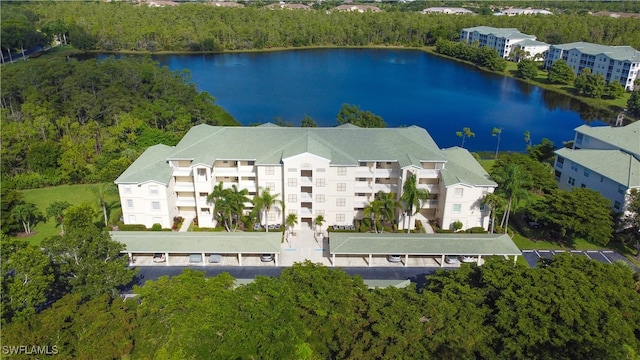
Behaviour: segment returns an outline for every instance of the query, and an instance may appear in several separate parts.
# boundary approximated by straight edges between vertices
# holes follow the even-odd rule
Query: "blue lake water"
[[[244,125],[273,121],[277,117],[298,126],[305,114],[311,116],[319,126],[335,126],[336,116],[343,103],[353,104],[383,117],[388,127],[416,125],[426,128],[440,147],[460,146],[461,140],[455,133],[469,126],[476,136],[465,141],[465,147],[473,151],[495,150],[498,138],[490,136],[494,127],[503,128],[499,150],[524,151],[524,131],[530,131],[533,143],[538,143],[543,138],[550,138],[558,147],[564,141],[573,139],[573,129],[589,120],[592,125],[605,125],[600,119],[608,119],[612,114],[600,114],[567,97],[505,77],[487,73],[470,66],[444,59],[415,50],[355,49],[320,49],[257,53],[242,53],[207,55],[177,55],[155,56],[154,59],[173,70],[189,69],[193,81],[200,90],[207,91],[216,98],[216,102]]]

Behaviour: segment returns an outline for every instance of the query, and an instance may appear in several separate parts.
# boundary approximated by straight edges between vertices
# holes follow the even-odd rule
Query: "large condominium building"
[[[467,150],[457,147],[441,150],[424,128],[419,127],[372,129],[347,125],[331,128],[285,128],[267,124],[257,127],[222,127],[199,125],[192,128],[176,146],[155,145],[147,149],[115,182],[119,189],[125,224],[143,224],[149,227],[158,222],[165,228],[171,226],[173,217],[180,216],[189,220],[196,218],[200,227],[213,227],[216,223],[213,216],[214,205],[206,201],[213,187],[221,182],[225,188],[247,189],[250,198],[262,189],[268,189],[280,199],[285,206],[274,206],[261,222],[282,223],[289,213],[296,214],[299,220],[297,227],[311,227],[316,216],[323,215],[327,225],[350,225],[363,217],[363,211],[379,191],[393,193],[398,201],[402,195],[404,183],[410,174],[417,176],[417,187],[430,191],[429,199],[412,219],[423,221],[436,221],[444,228],[450,228],[454,222],[461,221],[464,228],[488,225],[489,213],[481,204],[483,197],[497,186]],[[401,228],[414,228],[415,222],[409,223],[409,215],[397,210],[395,218]],[[247,203],[244,211],[249,212],[253,204]]]
[[[583,42],[576,42],[567,44],[551,45],[545,59],[545,67],[548,68],[552,66],[554,62],[560,59],[564,60],[574,71],[577,76],[585,68],[589,68],[593,74],[602,74],[607,82],[618,81],[628,90],[634,90],[634,82],[640,69],[640,52],[629,46],[608,46]]]
[[[574,187],[585,187],[598,191],[605,197],[611,200],[611,205],[616,212],[625,211],[630,188],[640,188],[640,122],[635,122],[623,127],[592,127],[584,124],[575,129],[574,145],[572,149],[564,148],[556,150],[555,173],[560,189],[570,189]]]
[[[465,28],[461,30],[460,41],[466,41],[470,43],[478,42],[480,46],[487,46],[497,51],[500,56],[504,58],[508,58],[515,47],[520,47],[529,54],[525,56],[532,59],[538,54],[543,54],[548,50],[549,45],[542,42],[536,41],[536,36],[524,34],[513,28],[498,28],[483,26],[477,26],[479,27]]]

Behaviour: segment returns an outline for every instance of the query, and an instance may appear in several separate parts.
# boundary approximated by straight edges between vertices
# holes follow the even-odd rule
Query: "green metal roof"
[[[597,127],[593,127],[586,125],[582,125],[574,129],[576,132],[581,133],[604,142],[620,148],[621,149],[634,154],[640,158],[640,121],[637,121],[622,127],[601,126]]]
[[[490,179],[489,175],[469,152],[468,150],[458,147],[447,148],[442,150],[448,161],[441,173],[444,184],[447,186],[458,184],[465,184],[473,186],[478,186],[497,187],[497,183]]]
[[[493,34],[495,37],[511,39],[536,39],[536,36],[532,35],[528,35],[520,32],[517,28],[499,28],[484,26],[478,26],[476,27],[466,28],[462,29],[470,33],[475,31],[481,34],[486,35]]]
[[[167,185],[171,177],[172,170],[166,162],[167,157],[175,148],[161,144],[158,144],[150,147],[123,172],[115,181],[116,184],[133,183],[141,183],[150,181],[154,181],[162,184]]]
[[[230,254],[244,253],[248,254],[279,253],[281,249],[282,233],[278,232],[267,233],[259,232],[171,232],[149,231],[112,231],[111,235],[113,240],[125,244],[126,248],[122,253],[207,253]]]
[[[407,279],[405,280],[389,279],[363,279],[364,284],[370,289],[391,287],[404,288],[410,285],[411,281]],[[249,279],[235,279],[235,287],[239,286],[251,284],[255,281],[255,278],[251,278]]]
[[[640,62],[640,52],[629,46],[611,46],[596,44],[585,42],[574,42],[572,43],[551,45],[551,48],[558,48],[567,51],[575,49],[579,50],[583,54],[596,56],[597,55],[604,54],[612,59],[620,61]]]
[[[194,163],[213,164],[216,159],[254,159],[257,165],[279,164],[281,159],[308,152],[329,159],[333,165],[357,165],[359,160],[405,159],[413,165],[420,166],[419,161],[441,161],[445,160],[437,146],[426,130],[418,127],[398,128],[360,128],[352,125],[326,128],[303,128],[270,126],[246,127],[216,127],[202,124],[192,128],[179,143],[167,159],[192,159]],[[406,155],[411,154],[411,159]]]
[[[507,234],[397,234],[387,233],[383,234],[365,233],[352,233],[330,232],[329,237],[330,254],[344,255],[355,254],[363,255],[374,254],[387,255],[392,254],[405,255],[521,255],[520,251]]]
[[[571,161],[589,169],[594,172],[604,176],[618,183],[628,187],[636,187],[640,186],[640,161],[633,156],[624,152],[617,150],[607,150],[585,149],[575,150],[564,148],[555,151],[556,154]]]

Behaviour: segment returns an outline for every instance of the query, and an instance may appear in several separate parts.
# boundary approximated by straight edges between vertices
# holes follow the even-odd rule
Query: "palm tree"
[[[408,176],[403,186],[403,193],[400,199],[403,202],[405,211],[409,214],[409,224],[407,227],[407,233],[411,232],[410,231],[411,217],[419,212],[423,205],[429,198],[429,192],[425,189],[419,189],[417,186],[417,179],[415,174],[408,172]]]
[[[323,215],[317,215],[315,219],[314,220],[314,224],[319,228],[318,232],[321,232],[322,230],[322,226],[326,220],[325,219]]]
[[[268,213],[270,212],[271,208],[278,204],[283,205],[282,201],[277,199],[281,194],[271,194],[268,188],[264,189],[260,188],[253,201],[256,209],[260,212],[261,218],[263,218],[265,222],[266,231],[268,232]],[[264,211],[264,217],[261,216]]]
[[[382,221],[391,221],[395,216],[395,209],[402,209],[402,204],[395,199],[396,195],[393,193],[387,193],[383,191],[379,191],[376,195],[376,199],[381,202],[381,207],[380,216]],[[381,232],[385,231],[384,230],[384,223],[383,227]]]
[[[228,199],[231,210],[232,216],[231,221],[234,217],[236,219],[233,231],[237,231],[238,224],[243,214],[245,207],[245,203],[252,201],[246,196],[248,194],[248,190],[246,189],[239,190],[235,184],[234,184],[227,194]]]
[[[466,138],[468,138],[475,137],[475,133],[471,131],[472,130],[468,127],[463,127],[463,130],[461,131],[457,131],[456,134],[457,136],[462,138],[462,140],[461,147],[464,148],[464,143]]]
[[[381,201],[377,200],[374,200],[369,203],[364,209],[363,213],[364,217],[370,217],[374,226],[374,229],[376,233],[378,233],[377,228],[377,222],[380,217],[380,216],[382,209],[382,205]]]
[[[497,160],[498,156],[499,146],[501,137],[502,129],[503,128],[500,128],[494,127],[492,131],[492,136],[497,137],[497,145],[495,155],[495,160]]]
[[[230,232],[231,230],[233,211],[233,205],[230,200],[230,197],[225,197],[217,200],[214,205],[214,216],[217,216],[218,219],[222,219],[224,226],[227,232]]]
[[[482,204],[490,207],[491,215],[491,226],[490,233],[494,232],[496,212],[499,210],[503,210],[506,205],[506,201],[501,197],[494,193],[487,193],[483,199]]]
[[[217,221],[221,216],[224,222],[225,217],[221,215],[229,205],[225,203],[225,199],[228,192],[224,187],[223,182],[220,182],[216,185],[215,185],[211,193],[207,197],[207,204],[214,204],[213,218]],[[225,228],[227,228],[226,223],[225,224]]]
[[[64,227],[63,223],[64,219],[64,211],[72,205],[68,202],[64,201],[57,201],[52,203],[47,207],[46,212],[47,217],[54,218],[56,222],[61,228],[61,233],[64,234]]]
[[[522,171],[521,166],[513,163],[507,163],[506,165],[500,166],[495,166],[492,172],[491,176],[499,185],[495,192],[507,200],[507,206],[501,221],[501,226],[506,234],[512,206],[517,207],[518,200],[525,198],[527,195],[527,189],[530,185],[532,180],[529,173]]]
[[[91,187],[92,192],[97,196],[100,205],[103,211],[104,221],[105,226],[109,225],[108,224],[108,211],[111,207],[112,204],[108,204],[106,200],[108,194],[112,194],[116,192],[116,188],[109,183],[100,183]]]
[[[294,226],[298,223],[298,219],[296,214],[292,213],[290,213],[287,217],[285,221],[285,222],[288,228],[289,226],[289,231],[291,231]]]

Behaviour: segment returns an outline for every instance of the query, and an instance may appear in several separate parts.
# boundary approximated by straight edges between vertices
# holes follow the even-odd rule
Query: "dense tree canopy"
[[[112,182],[146,147],[159,143],[172,145],[194,124],[235,125],[239,124],[222,109],[214,104],[214,98],[206,93],[199,93],[186,72],[173,72],[160,67],[149,58],[125,58],[120,59],[110,58],[105,60],[67,61],[62,58],[50,59],[44,62],[38,59],[2,70],[1,114],[2,128],[2,174],[9,187],[25,188],[68,183],[101,181]]]
[[[369,111],[361,110],[357,105],[343,104],[337,116],[337,121],[339,125],[346,124],[350,124],[365,128],[382,128],[386,127],[386,124],[380,116]]]
[[[279,278],[258,277],[252,284],[237,286],[228,273],[206,278],[204,273],[189,270],[173,278],[163,277],[134,289],[137,299],[122,301],[99,296],[85,303],[76,295],[68,295],[55,303],[52,308],[5,325],[2,334],[3,344],[32,343],[59,347],[63,355],[72,358],[111,358],[115,357],[201,359],[206,358],[353,359],[406,358],[416,359],[467,358],[502,359],[612,359],[631,358],[640,351],[640,294],[634,289],[633,270],[619,264],[602,264],[589,259],[565,254],[546,261],[537,268],[526,268],[500,258],[491,258],[481,267],[466,265],[455,271],[441,271],[429,277],[427,287],[417,292],[415,287],[368,290],[360,277],[308,262],[285,269]]]

